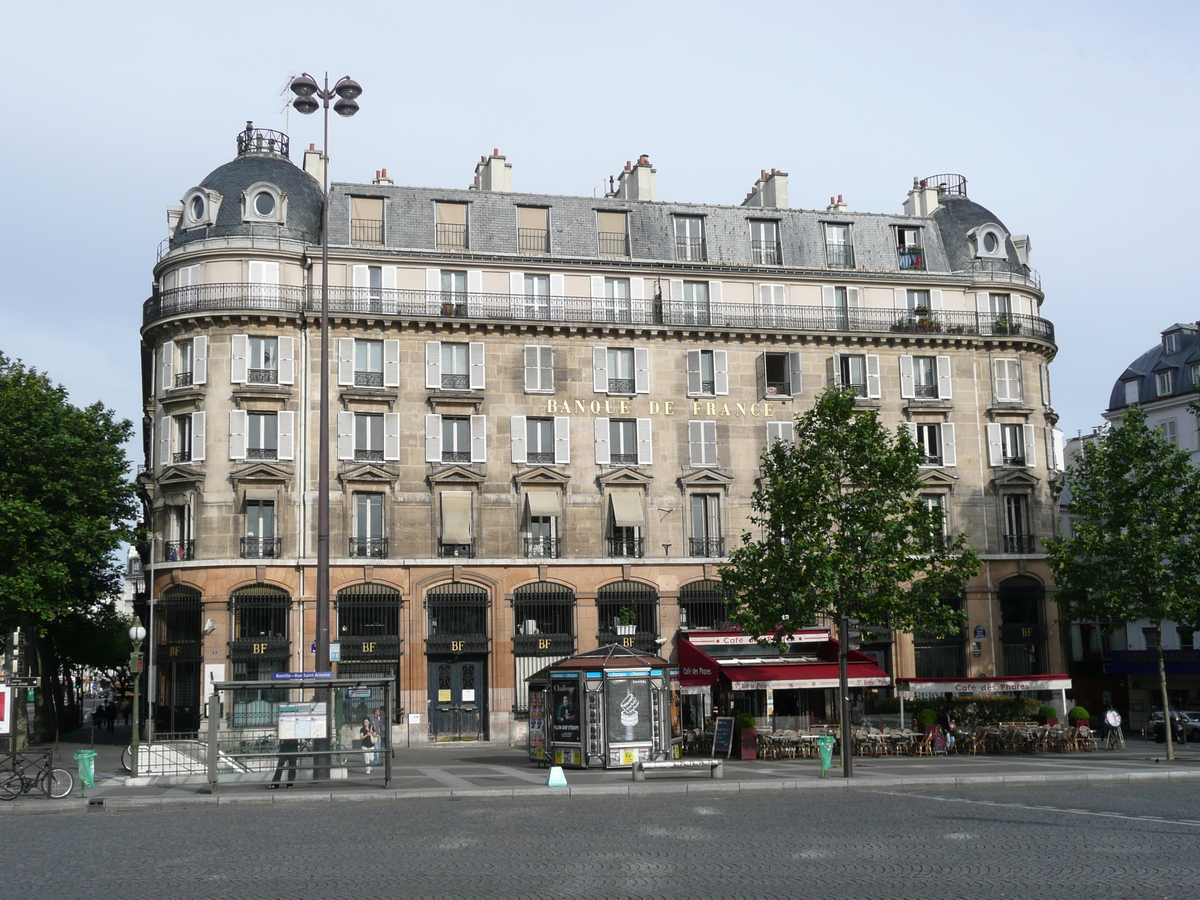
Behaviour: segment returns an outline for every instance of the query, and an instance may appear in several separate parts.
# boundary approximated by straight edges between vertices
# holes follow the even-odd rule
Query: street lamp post
[[[133,645],[133,649],[130,659],[130,669],[134,683],[133,716],[131,746],[130,774],[132,778],[138,777],[139,737],[140,697],[140,682],[142,667],[142,644],[147,634],[146,630],[142,625],[139,617],[135,615],[132,626],[128,633]]]
[[[320,325],[321,337],[319,391],[318,478],[316,612],[316,648],[315,671],[325,672],[330,670],[330,619],[329,572],[330,544],[329,476],[330,470],[329,331],[328,276],[329,239],[328,134],[330,101],[336,97],[333,108],[336,113],[348,119],[360,109],[355,99],[362,94],[361,85],[345,75],[331,89],[325,72],[323,89],[310,74],[304,73],[291,81],[290,89],[297,96],[292,105],[301,114],[308,115],[323,107],[324,128],[322,156],[321,311]]]

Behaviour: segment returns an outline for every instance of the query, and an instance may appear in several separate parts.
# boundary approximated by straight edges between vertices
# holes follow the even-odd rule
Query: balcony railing
[[[355,449],[353,458],[357,461],[383,461],[384,454],[382,449]]]
[[[636,390],[636,383],[634,379],[614,378],[608,379],[608,392],[616,394],[633,394]]]
[[[1036,541],[1034,536],[1030,534],[1007,534],[1003,536],[1004,553],[1031,553],[1035,552]]]
[[[241,539],[241,557],[255,559],[270,559],[281,558],[281,538],[267,538],[245,537]]]
[[[1003,316],[971,310],[930,310],[922,314],[891,308],[857,308],[834,310],[821,307],[711,301],[698,311],[695,303],[666,300],[629,301],[628,323],[636,325],[708,325],[736,330],[757,329],[806,333],[850,332],[857,333],[931,333],[957,335],[1021,336],[1054,343],[1054,325],[1041,317],[1016,313]],[[508,321],[543,321],[558,324],[589,324],[611,322],[612,315],[590,297],[550,296],[548,304],[529,305],[514,302],[511,294],[398,290],[382,290],[378,315],[405,319],[450,318]],[[148,324],[169,316],[225,311],[266,310],[286,314],[318,314],[320,309],[320,288],[308,294],[303,286],[228,283],[169,289],[144,302],[144,322]],[[359,311],[361,289],[331,285],[329,302],[331,314],[353,314]]]
[[[555,453],[552,451],[532,451],[527,453],[526,460],[528,464],[555,464]]]
[[[700,262],[705,261],[705,257],[702,238],[676,238],[677,251],[677,260],[684,261]]]
[[[468,374],[455,374],[443,373],[441,376],[441,388],[445,390],[468,390],[470,387],[470,379]]]
[[[383,221],[373,219],[356,219],[351,219],[350,228],[351,243],[357,245],[371,245],[380,246],[384,243],[383,238]]]
[[[725,540],[721,538],[689,538],[690,557],[725,557]]]
[[[916,246],[899,246],[897,250],[899,261],[899,266],[901,270],[925,270],[926,266],[923,248]]]
[[[247,383],[256,384],[278,384],[278,371],[274,368],[252,368],[247,370]]]
[[[463,224],[436,223],[436,249],[441,250],[467,250],[467,226]]]
[[[471,559],[475,558],[475,548],[473,542],[469,544],[438,544],[438,554],[439,558],[467,558]]]
[[[246,458],[258,460],[276,460],[278,457],[278,448],[246,448]]]
[[[174,387],[182,387],[191,386],[193,383],[193,371],[183,371],[175,374],[174,379]]]
[[[842,268],[851,269],[855,267],[853,244],[843,243],[831,243],[826,245],[827,255],[827,263],[830,268]]]
[[[628,257],[629,253],[627,235],[623,233],[603,232],[598,232],[598,251],[600,256]]]
[[[549,253],[550,249],[548,229],[532,228],[518,228],[518,253],[533,253],[540,254]]]
[[[388,554],[388,543],[386,538],[349,538],[349,557],[354,558],[386,558]]]
[[[181,541],[168,541],[163,543],[163,560],[166,562],[186,561],[194,559],[194,540],[185,540]]]
[[[524,554],[526,558],[560,558],[562,554],[562,539],[545,537],[525,537],[524,542]]]
[[[471,455],[470,451],[443,450],[441,456],[442,463],[471,463]]]
[[[177,464],[191,461],[192,455],[190,449],[186,449],[172,453],[172,462]]]
[[[383,376],[382,372],[365,371],[356,371],[354,374],[354,383],[356,386],[377,387],[383,387]]]
[[[778,243],[771,241],[752,241],[752,254],[753,262],[758,265],[778,265],[780,256],[779,252]]]
[[[936,399],[939,397],[937,384],[926,384],[918,383],[914,385],[914,398],[919,399]]]
[[[644,538],[606,538],[608,558],[644,558]]]

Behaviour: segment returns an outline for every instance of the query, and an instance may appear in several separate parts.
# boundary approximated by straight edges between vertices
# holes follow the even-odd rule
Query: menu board
[[[735,717],[717,717],[713,740],[713,745],[710,756],[715,757],[719,755],[730,756],[733,741]]]

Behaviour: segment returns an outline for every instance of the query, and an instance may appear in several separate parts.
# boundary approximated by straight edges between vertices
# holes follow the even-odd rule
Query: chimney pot
[[[836,197],[832,196],[830,198],[830,204],[831,206],[835,205],[836,201]]]
[[[498,148],[494,148],[493,151],[493,156],[500,156],[500,154]]]
[[[625,166],[625,170],[628,171],[632,169],[632,165],[631,161],[626,161]]]
[[[382,170],[382,176],[387,179],[387,169],[385,168],[383,169]]]
[[[839,194],[837,198],[839,204],[843,203],[843,195]]]
[[[315,143],[310,143],[309,149],[310,151],[315,150]]]

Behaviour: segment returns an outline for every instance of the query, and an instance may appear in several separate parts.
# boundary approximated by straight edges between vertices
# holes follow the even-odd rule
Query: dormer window
[[[976,258],[995,259],[1008,259],[1006,244],[1006,232],[996,224],[990,223],[978,227],[967,233],[974,246],[974,254]]]
[[[1170,395],[1172,391],[1172,375],[1171,371],[1156,372],[1156,390],[1157,396],[1162,397]]]
[[[184,228],[192,228],[214,225],[222,198],[220,194],[201,187],[195,187],[185,195],[183,202],[184,210]]]
[[[273,184],[261,182],[250,186],[242,195],[242,218],[244,222],[253,223],[284,224],[286,212],[286,196]]]
[[[1179,352],[1181,345],[1181,332],[1175,331],[1163,335],[1163,348],[1165,353],[1169,355]]]

